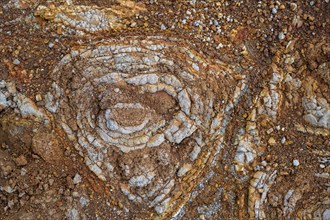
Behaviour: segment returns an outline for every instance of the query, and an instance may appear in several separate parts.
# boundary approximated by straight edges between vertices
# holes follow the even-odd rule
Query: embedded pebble
[[[80,183],[82,180],[82,178],[78,173],[74,176],[73,181],[73,182],[75,185]]]
[[[299,160],[295,160],[297,159],[293,160],[293,166],[297,167],[297,166],[301,165],[300,164]]]
[[[284,40],[285,36],[286,35],[282,32],[280,32],[278,36],[279,40]]]
[[[14,59],[13,64],[15,65],[19,65],[20,63],[21,62],[17,59]]]

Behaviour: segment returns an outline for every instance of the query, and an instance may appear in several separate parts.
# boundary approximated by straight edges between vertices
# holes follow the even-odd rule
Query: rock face
[[[76,145],[77,150],[83,155],[87,166],[103,181],[112,181],[117,178],[122,190],[133,202],[156,208],[158,213],[173,212],[178,209],[188,197],[183,196],[192,189],[193,185],[182,182],[182,178],[199,179],[201,173],[217,155],[221,143],[218,129],[226,129],[223,118],[228,117],[233,99],[218,96],[225,91],[230,94],[230,90],[225,88],[224,83],[234,84],[230,67],[215,65],[187,47],[178,45],[184,43],[177,40],[170,40],[160,37],[152,37],[146,38],[132,37],[117,41],[112,41],[73,51],[62,59],[51,74],[53,81],[53,89],[46,95],[55,105],[47,107],[49,111],[53,112],[58,123]],[[182,195],[182,199],[173,200],[173,192],[176,188],[176,196]],[[115,158],[122,158],[125,154],[125,159],[117,163]],[[162,156],[167,158],[166,162],[160,163]],[[59,96],[57,91],[67,91]],[[164,205],[171,202],[171,208]],[[125,178],[129,181],[119,181]],[[228,110],[224,112],[226,105]]]
[[[219,1],[95,0],[91,1],[19,0],[8,0],[0,6],[0,219],[196,219],[329,219],[330,137],[330,79],[329,74],[330,40],[327,34],[329,1],[298,1],[291,3],[276,1],[258,1],[255,5],[245,1]]]

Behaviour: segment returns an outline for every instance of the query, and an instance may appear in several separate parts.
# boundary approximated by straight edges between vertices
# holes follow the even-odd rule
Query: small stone
[[[78,173],[74,176],[73,181],[73,182],[75,185],[81,182],[82,180],[82,178]]]
[[[28,163],[24,155],[21,155],[15,159],[16,164],[19,166],[23,166],[27,164]]]
[[[280,32],[278,36],[279,40],[283,40],[285,38],[285,34],[282,32]]]
[[[272,14],[276,14],[277,13],[277,9],[276,8],[272,8]]]
[[[14,65],[19,65],[20,63],[21,62],[17,59],[16,58],[13,62]]]
[[[327,220],[330,219],[330,209],[326,209],[323,213],[323,214],[322,217],[323,215],[323,220]]]
[[[166,26],[163,24],[161,24],[161,30],[166,30]]]
[[[27,174],[27,170],[23,168],[22,168],[20,173],[22,177],[23,176]]]
[[[37,94],[35,98],[37,102],[38,100],[38,102],[41,101],[42,101],[42,97],[41,94]]]
[[[293,159],[293,166],[297,167],[298,166],[300,165],[299,161],[295,159],[294,161]]]
[[[8,202],[8,206],[11,210],[14,206],[14,201],[12,200],[11,200]]]
[[[54,183],[54,179],[49,179],[49,184],[51,187]]]
[[[276,144],[276,140],[272,137],[270,137],[268,141],[269,144],[272,145]]]
[[[68,175],[66,178],[67,186],[69,189],[73,189],[74,187],[74,183],[71,177],[71,176]]]
[[[48,46],[49,48],[53,48],[54,47],[54,43],[49,43]]]
[[[88,205],[89,201],[89,200],[83,197],[81,197],[79,201],[82,206],[84,206]]]
[[[267,134],[271,134],[274,130],[275,129],[271,128],[266,131]]]
[[[320,168],[323,169],[325,168],[325,165],[324,164],[320,164]]]

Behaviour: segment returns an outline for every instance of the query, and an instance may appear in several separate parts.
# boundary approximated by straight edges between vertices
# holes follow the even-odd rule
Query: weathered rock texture
[[[129,1],[99,2],[109,6],[82,4],[77,1],[43,1],[8,1],[0,10],[2,19],[2,8],[15,14],[17,10],[23,14],[18,18],[0,23],[0,51],[6,51],[0,61],[0,200],[0,216],[8,219],[87,219],[329,219],[330,131],[329,45],[328,36],[305,42],[308,37],[296,38],[290,35],[292,29],[302,25],[300,17],[295,15],[297,4],[271,3],[271,18],[260,18],[260,23],[271,21],[277,24],[281,11],[290,10],[282,17],[293,16],[292,26],[283,29],[270,35],[241,27],[254,23],[245,17],[242,22],[217,12],[209,21],[209,28],[202,24],[206,16],[230,4],[223,1],[212,3],[191,1],[184,5],[184,19],[180,25],[188,23],[197,30],[195,36],[188,32],[189,38],[171,32],[175,25],[165,25],[162,10],[167,10],[154,1]],[[24,23],[34,36],[11,42],[12,32],[20,36],[11,25]],[[154,23],[161,31],[148,28],[148,12],[157,18]],[[305,14],[303,18],[312,22],[308,29],[321,28],[324,24],[314,24],[315,17]],[[195,21],[190,15],[196,15],[195,5],[204,18]],[[259,1],[256,12],[268,5]],[[260,49],[266,40],[276,42]],[[235,9],[222,12],[235,15]],[[214,34],[200,40],[208,31]],[[241,3],[237,2],[230,7],[239,7]],[[314,6],[312,1],[303,7]],[[172,20],[178,22],[176,13]],[[231,26],[236,22],[241,26]],[[218,37],[224,32],[226,37]],[[269,8],[262,13],[267,15]],[[209,51],[204,45],[211,46]]]

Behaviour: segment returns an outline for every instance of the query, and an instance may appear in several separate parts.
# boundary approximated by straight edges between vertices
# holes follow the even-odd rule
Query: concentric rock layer
[[[228,112],[234,107],[227,94],[233,94],[232,88],[226,87],[226,82],[233,82],[230,69],[223,64],[213,64],[207,61],[200,55],[184,46],[180,41],[157,38],[127,38],[114,42],[103,42],[92,47],[82,48],[73,51],[62,59],[52,73],[53,83],[51,91],[45,97],[47,109],[56,115],[56,119],[68,135],[69,139],[77,143],[76,147],[85,160],[87,165],[101,180],[120,183],[120,191],[132,202],[153,207],[160,214],[169,210],[176,211],[187,199],[194,186],[203,175],[203,168],[209,165],[221,148],[221,137],[228,122],[224,110]]]

